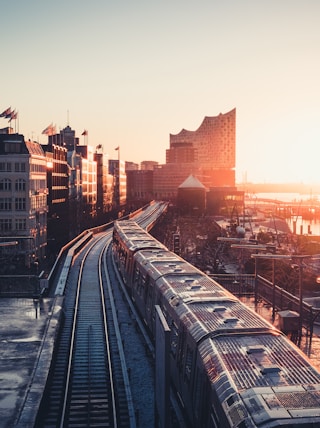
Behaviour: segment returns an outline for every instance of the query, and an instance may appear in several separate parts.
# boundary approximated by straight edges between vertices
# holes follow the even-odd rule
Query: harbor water
[[[308,201],[314,201],[315,204],[320,204],[320,195],[309,194],[289,193],[257,193],[253,195],[250,195],[250,199],[268,199],[276,201],[288,203],[292,202],[296,203]],[[287,219],[287,223],[290,228],[291,232],[301,235],[309,235],[320,236],[320,218],[312,219],[304,219],[299,214]]]

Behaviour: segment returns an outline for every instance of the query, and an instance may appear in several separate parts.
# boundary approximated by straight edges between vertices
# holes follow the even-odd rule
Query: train
[[[305,355],[279,330],[207,275],[170,250],[130,219],[114,222],[112,248],[113,258],[128,291],[151,336],[155,337],[156,307],[160,308],[170,329],[169,358],[171,385],[186,415],[187,426],[206,428],[252,428],[291,427],[308,428],[320,426],[320,374]]]

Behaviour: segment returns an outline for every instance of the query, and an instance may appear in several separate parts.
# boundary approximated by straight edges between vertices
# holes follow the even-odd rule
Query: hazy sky
[[[79,136],[87,128],[89,145],[102,145],[111,158],[116,157],[115,147],[120,146],[121,158],[130,161],[155,160],[164,164],[170,133],[178,133],[181,129],[196,130],[206,116],[215,116],[237,108],[237,180],[241,182],[247,173],[247,181],[320,183],[320,49],[320,0],[158,0],[92,0],[85,2],[74,0],[16,0],[1,2],[0,113],[9,106],[19,111],[19,132],[42,143],[48,140],[42,132],[52,121],[60,130],[69,123]],[[0,118],[0,127],[7,126],[8,121]]]

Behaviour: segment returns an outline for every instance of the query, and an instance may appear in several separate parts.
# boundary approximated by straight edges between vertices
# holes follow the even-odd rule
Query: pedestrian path
[[[61,309],[61,304],[53,304],[54,300],[47,298],[43,299],[3,298],[0,301],[0,422],[1,427],[19,427],[34,426],[30,423],[35,417],[44,389],[51,361]]]

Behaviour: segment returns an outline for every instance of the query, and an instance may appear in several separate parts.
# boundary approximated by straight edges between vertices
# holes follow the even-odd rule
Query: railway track
[[[110,232],[93,237],[91,244],[81,252],[76,260],[78,267],[77,271],[79,275],[78,280],[70,279],[66,290],[65,319],[59,342],[53,369],[50,375],[49,386],[44,398],[37,425],[43,427],[84,427],[105,426],[116,427],[123,426],[134,427],[134,414],[130,392],[130,388],[127,388],[125,362],[121,360],[119,347],[121,343],[116,335],[115,326],[117,324],[111,304],[112,296],[108,295],[107,274],[103,269],[103,256],[111,238]]]
[[[153,369],[150,354],[141,342],[141,334],[137,329],[137,319],[128,306],[122,290],[118,288],[116,275],[112,268],[111,255],[106,256],[108,247],[111,242],[111,230],[94,234],[90,242],[74,257],[64,292],[65,297],[63,326],[60,331],[46,388],[35,425],[36,428],[67,427],[119,427],[154,426],[153,416]],[[150,401],[146,404],[137,403],[136,397],[141,391],[138,378],[142,376],[134,372],[141,363],[140,373],[146,373],[149,379],[143,379],[143,388],[148,388],[144,395]],[[154,210],[140,216],[140,223],[146,227],[153,221]],[[134,378],[135,398],[132,397],[130,377]],[[143,409],[145,405],[150,408],[145,415]],[[140,419],[140,424],[135,424]]]

